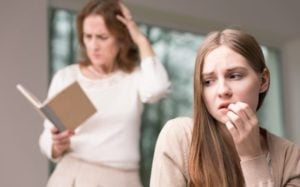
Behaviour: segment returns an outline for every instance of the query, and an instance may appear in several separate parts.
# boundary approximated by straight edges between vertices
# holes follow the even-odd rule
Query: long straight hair
[[[250,35],[242,31],[231,29],[225,29],[227,30],[213,32],[208,35],[199,50],[196,61],[194,76],[194,124],[190,149],[189,160],[189,175],[190,177],[189,186],[194,187],[244,187],[245,183],[240,164],[240,160],[231,136],[225,125],[217,125],[217,121],[212,117],[204,103],[203,96],[203,87],[202,74],[203,64],[208,53],[220,46],[226,46],[243,56],[255,72],[260,73],[267,69],[262,51],[257,41]],[[267,92],[266,90],[264,93],[260,93],[257,109],[259,109]]]

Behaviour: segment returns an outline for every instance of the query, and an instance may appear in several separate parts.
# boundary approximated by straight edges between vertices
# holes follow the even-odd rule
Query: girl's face
[[[103,17],[99,15],[90,15],[85,18],[85,19],[83,23],[83,40],[86,50],[87,55],[89,58],[92,64],[96,66],[108,66],[108,67],[112,66],[115,61],[117,55],[119,51],[119,48],[117,44],[118,44],[116,38],[111,34],[106,26],[105,22]]]
[[[249,105],[250,108],[255,111],[258,104],[259,93],[266,91],[268,87],[268,80],[264,85],[261,80],[262,80],[261,75],[257,74],[249,65],[247,61],[243,56],[229,48],[225,46],[221,46],[209,52],[204,61],[202,73],[203,87],[203,98],[206,106],[210,114],[218,121],[225,124],[228,120],[228,117],[226,115],[228,111],[228,105],[232,103],[233,104],[237,102],[243,102]]]

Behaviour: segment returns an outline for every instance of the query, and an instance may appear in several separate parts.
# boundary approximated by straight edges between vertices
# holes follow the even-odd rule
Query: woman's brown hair
[[[250,35],[242,31],[231,29],[225,29],[227,30],[212,32],[207,36],[199,50],[196,61],[194,76],[194,123],[189,160],[189,172],[190,178],[189,185],[192,187],[241,187],[245,186],[243,175],[240,164],[240,160],[238,155],[232,138],[225,125],[217,125],[216,121],[208,111],[204,103],[203,94],[203,89],[202,72],[203,64],[208,53],[220,46],[226,46],[243,56],[254,71],[260,74],[266,69],[267,69],[262,51],[257,41]],[[267,91],[259,94],[259,100],[257,110],[260,108],[267,92]]]
[[[83,40],[84,31],[83,30],[83,23],[86,17],[90,15],[99,15],[103,17],[106,25],[108,29],[112,34],[117,39],[119,47],[119,52],[116,58],[116,63],[120,69],[126,72],[132,72],[136,65],[138,65],[139,59],[139,54],[136,46],[132,40],[130,35],[126,26],[117,19],[115,15],[119,15],[123,16],[122,12],[119,6],[119,0],[90,0],[83,8],[77,18],[77,22],[78,40],[82,51],[82,55],[84,59],[83,65],[87,65],[91,63],[85,51],[85,46]]]

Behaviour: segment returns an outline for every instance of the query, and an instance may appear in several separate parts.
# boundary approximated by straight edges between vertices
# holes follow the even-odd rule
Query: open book
[[[55,127],[61,132],[67,129],[74,129],[80,125],[97,111],[96,109],[80,86],[76,80],[75,82],[66,87],[61,91],[52,97],[48,99],[42,103],[31,93],[22,86],[19,83],[16,87],[25,97],[37,110],[42,116],[52,122]]]

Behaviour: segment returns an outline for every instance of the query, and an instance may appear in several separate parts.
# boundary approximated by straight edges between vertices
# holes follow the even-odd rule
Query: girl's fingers
[[[229,121],[227,122],[225,123],[227,124],[225,124],[230,133],[234,140],[238,137],[239,133],[235,126]]]
[[[237,102],[236,105],[243,109],[244,112],[252,127],[254,124],[254,126],[258,125],[258,120],[255,112],[245,103],[241,102]]]
[[[236,102],[238,103],[230,104],[228,107],[229,110],[233,112],[240,117],[243,122],[247,122],[245,121],[249,120],[249,118],[247,114],[247,111],[245,111],[246,107],[244,105],[238,104],[241,102]]]
[[[237,115],[237,114],[230,110],[227,112],[227,116],[229,120],[235,127],[238,131],[244,131],[245,127],[245,124],[241,117]]]

